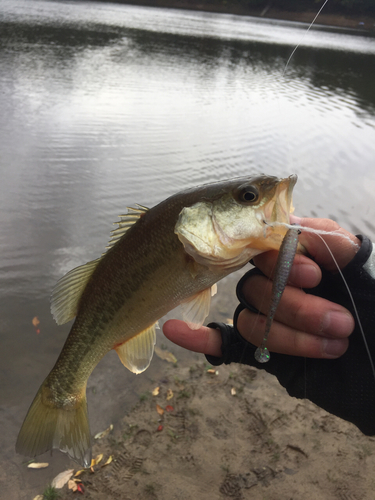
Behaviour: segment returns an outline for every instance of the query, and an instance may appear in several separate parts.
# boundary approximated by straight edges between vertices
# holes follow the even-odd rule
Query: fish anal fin
[[[156,341],[156,332],[157,322],[129,340],[118,346],[115,349],[123,365],[132,372],[138,374],[146,370],[150,364],[153,354]]]
[[[51,312],[55,320],[58,325],[64,324],[72,319],[76,316],[78,308],[78,304],[84,290],[92,274],[96,268],[100,260],[101,259],[96,259],[73,269],[60,279],[53,290],[51,297]]]
[[[26,416],[18,436],[16,446],[16,452],[26,456],[34,457],[52,449],[58,449],[85,467],[89,467],[91,460],[91,441],[86,399],[86,385],[83,389],[82,393],[73,406],[70,400],[67,406],[57,407],[45,398],[46,387],[44,382],[37,394]]]
[[[183,320],[187,323],[190,328],[194,330],[200,328],[203,324],[205,320],[209,313],[210,306],[211,300],[211,296],[215,294],[217,289],[216,283],[215,285],[202,291],[185,301],[181,303],[181,305]]]

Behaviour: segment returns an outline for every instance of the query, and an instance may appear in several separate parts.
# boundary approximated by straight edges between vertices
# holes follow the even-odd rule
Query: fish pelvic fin
[[[211,297],[217,293],[217,286],[215,283],[213,286],[204,290],[184,301],[181,304],[182,315],[183,319],[188,325],[191,329],[195,330],[201,327],[209,313],[211,300]]]
[[[120,359],[124,366],[134,373],[137,374],[141,373],[147,369],[152,359],[154,351],[154,347],[156,342],[156,331],[157,323],[155,323],[129,340],[120,345],[116,346],[115,349]]]
[[[53,449],[58,449],[85,467],[89,467],[91,462],[91,440],[88,417],[85,386],[80,397],[75,400],[73,405],[71,401],[66,405],[56,406],[48,398],[49,391],[45,381],[40,388],[26,416],[18,436],[16,444],[16,452],[23,455],[33,457]]]

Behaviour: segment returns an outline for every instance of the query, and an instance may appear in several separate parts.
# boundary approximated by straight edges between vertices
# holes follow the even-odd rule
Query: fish
[[[284,237],[278,254],[272,286],[271,299],[266,318],[265,333],[261,344],[256,350],[254,356],[257,361],[261,363],[269,362],[270,356],[267,346],[266,345],[275,314],[288,280],[293,263],[298,247],[298,237],[301,231],[293,228],[289,228]]]
[[[296,174],[282,179],[273,176],[259,175],[222,181],[181,191],[150,209],[138,204],[121,217],[105,252],[100,258],[73,269],[60,279],[52,292],[51,313],[59,326],[75,318],[63,348],[53,368],[40,387],[27,413],[16,442],[16,452],[33,457],[57,448],[85,467],[91,464],[91,439],[86,398],[87,380],[95,367],[106,353],[115,349],[122,363],[132,372],[138,374],[147,369],[153,356],[158,320],[175,307],[181,305],[183,319],[194,329],[201,327],[209,311],[211,297],[219,280],[242,267],[257,254],[279,248],[286,231],[282,224],[272,227],[272,222],[289,223],[289,215],[293,209],[292,192],[297,179]]]

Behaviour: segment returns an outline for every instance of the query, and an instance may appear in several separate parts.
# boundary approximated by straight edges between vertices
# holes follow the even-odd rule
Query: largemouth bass
[[[182,305],[183,317],[193,329],[201,326],[209,311],[211,295],[217,281],[244,265],[257,254],[279,247],[287,230],[282,226],[270,226],[275,221],[288,223],[292,204],[292,193],[297,177],[291,176],[285,179],[262,175],[255,177],[241,178],[210,184],[180,192],[149,210],[139,205],[120,218],[119,227],[114,231],[107,250],[102,257],[72,270],[58,282],[52,294],[51,311],[58,324],[63,324],[76,317],[75,321],[56,364],[41,386],[26,416],[17,440],[16,451],[27,456],[35,456],[54,448],[59,449],[86,467],[91,463],[91,442],[86,400],[86,384],[91,373],[102,357],[111,349],[116,350],[122,363],[134,373],[141,373],[150,365],[156,339],[155,329],[158,319],[178,305]]]

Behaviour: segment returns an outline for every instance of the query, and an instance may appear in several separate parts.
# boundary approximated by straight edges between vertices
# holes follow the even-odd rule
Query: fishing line
[[[330,232],[328,231],[318,230],[311,228],[304,227],[299,225],[291,225],[284,223],[275,222],[270,224],[274,226],[279,225],[289,228],[299,229],[300,231],[304,231],[316,234],[322,241],[327,249],[336,267],[345,286],[352,304],[354,312],[364,343],[365,347],[369,360],[374,379],[375,381],[375,368],[371,354],[364,331],[354,299],[349,287],[339,266],[337,261],[327,243],[321,235],[339,236],[349,241],[357,250],[361,247],[351,240],[348,236],[334,231]]]
[[[322,236],[323,235],[338,236],[350,242],[353,247],[357,250],[359,249],[359,245],[354,242],[350,237],[341,233],[319,230],[307,227],[303,227],[298,225],[293,225],[274,222],[272,225],[282,225],[288,229],[292,228],[315,234],[322,240],[330,255],[336,267],[345,286],[349,296],[361,334],[369,360],[374,379],[375,381],[375,369],[371,354],[357,309],[353,296],[340,268],[334,256],[327,243]],[[295,53],[314,24],[329,0],[325,0],[312,21],[291,53],[285,65],[282,76],[285,77],[289,65]],[[306,378],[305,380],[305,387],[306,385]],[[305,369],[306,371],[306,364]]]
[[[336,266],[346,288],[354,310],[355,314],[361,333],[364,343],[367,354],[369,358],[372,371],[375,381],[375,369],[371,354],[361,322],[359,316],[357,308],[353,297],[349,287],[337,262],[333,254],[328,245],[320,234],[316,233],[322,240],[331,256],[333,261]]]
[[[329,0],[325,0],[323,4],[310,24],[307,29],[304,33],[300,40],[295,47],[289,57],[284,68],[283,75],[284,77],[286,72],[286,71],[291,60],[296,51],[299,47],[303,41],[307,34],[314,24],[316,20]]]
[[[322,235],[337,236],[342,238],[346,240],[351,243],[357,252],[361,246],[356,243],[347,235],[334,231],[328,231],[315,229],[310,227],[302,226],[295,224],[289,224],[276,221],[268,224],[270,226],[281,226],[285,227],[289,229],[299,229],[300,231],[309,232],[315,234],[319,236]]]

